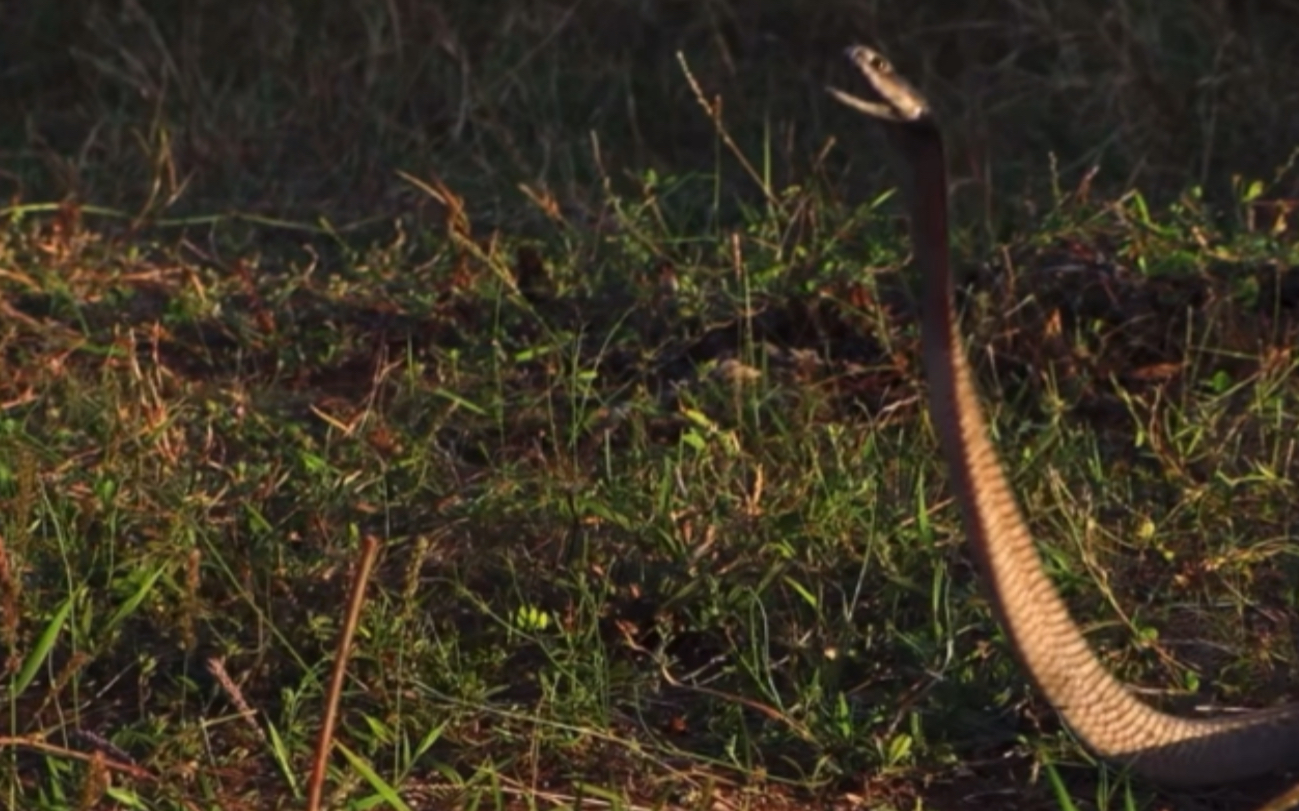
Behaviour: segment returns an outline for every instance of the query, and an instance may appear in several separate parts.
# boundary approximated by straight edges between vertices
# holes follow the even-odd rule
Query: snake
[[[1235,782],[1299,767],[1299,703],[1209,716],[1181,717],[1151,706],[1103,666],[1048,575],[989,434],[974,377],[959,330],[950,260],[946,167],[942,134],[929,102],[879,52],[857,44],[845,53],[879,98],[871,102],[832,87],[827,90],[839,101],[881,123],[900,165],[913,262],[920,277],[922,365],[928,388],[928,408],[968,543],[984,580],[984,590],[1011,649],[1030,680],[1084,745],[1100,758],[1163,785],[1188,787]]]

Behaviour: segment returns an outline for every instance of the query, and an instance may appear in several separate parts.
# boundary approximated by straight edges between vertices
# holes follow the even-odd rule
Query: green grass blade
[[[294,774],[289,755],[288,749],[274,724],[267,722],[267,729],[271,742],[272,754],[281,772],[288,782],[295,798],[301,798],[300,788]]]
[[[349,762],[362,776],[371,787],[380,795],[390,808],[398,809],[398,811],[411,811],[410,807],[401,798],[395,788],[376,773],[366,760],[355,753],[341,742],[335,741],[335,745]]]
[[[136,611],[144,600],[152,590],[159,577],[164,573],[164,568],[160,566],[154,569],[140,584],[136,590],[114,613],[107,623],[106,630],[113,630]]]
[[[58,608],[53,617],[39,637],[35,646],[22,665],[13,687],[14,695],[21,695],[31,683],[53,648],[71,612],[77,594],[73,593]]]
[[[1077,807],[1070,796],[1068,789],[1053,764],[1046,762],[1044,766],[1055,798],[1062,811],[1078,811]]]

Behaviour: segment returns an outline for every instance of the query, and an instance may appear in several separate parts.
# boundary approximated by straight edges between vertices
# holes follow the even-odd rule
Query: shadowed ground
[[[400,796],[412,807],[681,807],[1060,808],[1050,770],[1079,807],[1239,808],[1277,786],[1170,795],[1094,767],[1015,667],[982,600],[923,409],[915,302],[886,152],[874,129],[833,106],[822,86],[849,82],[841,47],[857,40],[880,44],[939,103],[949,132],[965,327],[1002,450],[1056,578],[1108,667],[1170,710],[1294,700],[1298,273],[1292,230],[1299,127],[1293,9],[1242,3],[968,3],[946,18],[919,4],[441,3],[359,0],[346,4],[84,3],[25,2],[0,33],[0,183],[8,201],[0,242],[0,624],[6,708],[0,790],[13,807],[277,808],[298,803],[358,537],[376,535],[384,548],[347,682],[330,786],[340,804]]]

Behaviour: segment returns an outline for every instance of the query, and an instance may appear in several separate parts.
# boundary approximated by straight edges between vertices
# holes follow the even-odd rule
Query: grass
[[[1299,258],[1289,229],[1297,132],[1282,117],[1297,90],[1283,7],[1267,13],[1122,3],[1085,19],[1068,3],[976,5],[945,21],[924,10],[780,7],[502,4],[450,9],[395,0],[319,10],[222,11],[98,5],[76,22],[40,1],[23,7],[0,139],[12,192],[0,239],[0,641],[4,649],[0,792],[8,808],[284,808],[302,803],[358,550],[372,538],[381,549],[348,662],[325,797],[333,807],[488,808],[1235,808],[1281,785],[1171,793],[1094,764],[1016,668],[979,592],[925,414],[907,250],[872,130],[826,105],[820,88],[847,40],[882,41],[937,92],[953,137],[960,253],[972,274],[960,301],[998,439],[1051,570],[1110,667],[1170,708],[1274,704],[1293,694],[1297,474]]]

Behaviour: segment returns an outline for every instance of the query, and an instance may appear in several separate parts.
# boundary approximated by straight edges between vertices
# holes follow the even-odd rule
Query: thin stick
[[[12,747],[31,749],[89,763],[94,758],[96,753],[82,752],[47,742],[34,736],[0,736],[0,750]],[[145,768],[105,756],[101,762],[104,768],[126,774],[136,778],[152,782],[159,782],[159,778]],[[104,755],[99,750],[97,754]]]
[[[313,767],[308,788],[307,811],[319,811],[328,756],[331,749],[339,701],[352,641],[364,600],[365,593],[378,549],[378,543],[374,536],[368,535],[362,540],[361,556],[354,574],[345,623],[339,638],[317,745],[313,760]]]
[[[778,207],[780,201],[771,189],[764,175],[756,170],[733,139],[726,128],[723,120],[720,99],[716,102],[709,101],[690,69],[683,52],[678,51],[676,55],[678,62],[697,101],[713,124],[715,131],[745,171],[754,181],[772,206]]]

